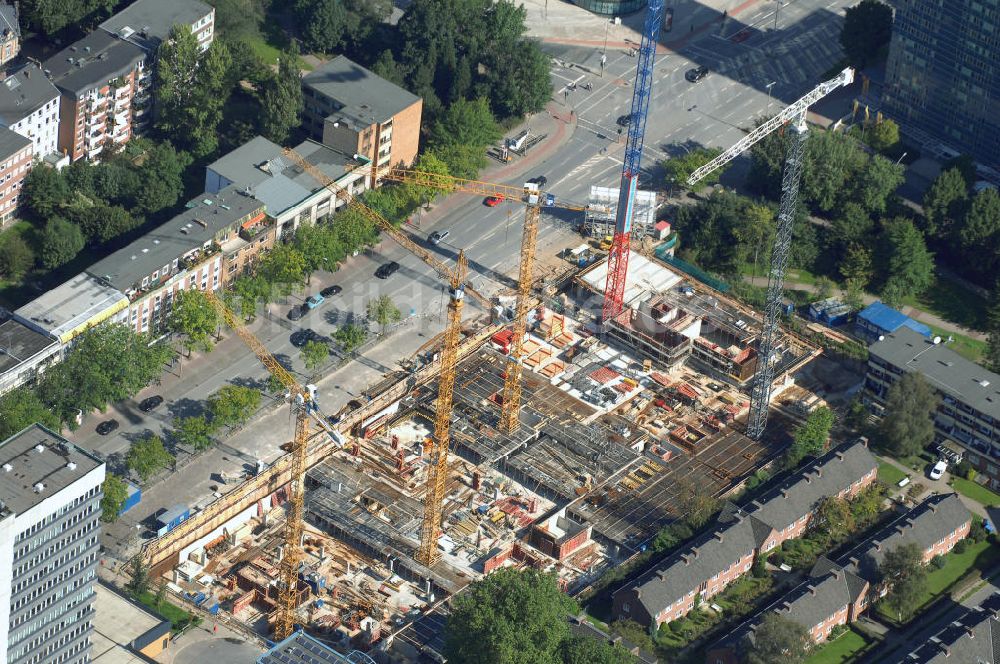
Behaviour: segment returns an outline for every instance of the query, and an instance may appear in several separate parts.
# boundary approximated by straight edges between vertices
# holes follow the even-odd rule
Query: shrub
[[[945,567],[946,563],[944,556],[940,555],[936,555],[931,559],[930,564],[937,569],[941,569]]]
[[[958,554],[963,554],[967,550],[969,545],[967,539],[963,539],[955,544],[954,551]]]

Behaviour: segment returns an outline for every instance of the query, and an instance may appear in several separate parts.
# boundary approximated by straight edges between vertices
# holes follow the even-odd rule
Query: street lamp
[[[772,88],[776,83],[776,81],[772,81],[765,86],[767,90],[768,95],[767,106],[767,112],[769,112],[771,101]]]
[[[774,29],[776,30],[778,26],[778,20],[781,6],[782,6],[781,0],[775,0],[776,2],[775,18],[774,25]]]
[[[607,49],[608,33],[610,24],[610,20],[606,22],[605,30],[604,43],[600,62],[601,68],[601,76],[603,79],[603,75],[607,59],[606,53]]]
[[[904,152],[897,161],[896,164],[897,165],[907,156],[908,152]]]

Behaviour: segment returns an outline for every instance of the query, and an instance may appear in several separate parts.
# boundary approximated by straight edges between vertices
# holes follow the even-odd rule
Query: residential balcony
[[[215,254],[221,252],[221,246],[217,243],[213,241],[207,248],[203,248],[184,258],[180,262],[181,268],[187,270],[191,269],[199,265]]]
[[[249,243],[254,241],[263,234],[266,234],[276,221],[269,217],[265,217],[264,219],[246,228],[241,228],[239,232],[239,237]]]

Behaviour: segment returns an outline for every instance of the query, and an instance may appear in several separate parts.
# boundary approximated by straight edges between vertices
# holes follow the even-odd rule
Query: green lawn
[[[849,629],[834,640],[824,644],[806,660],[806,664],[840,664],[851,661],[868,645],[867,639],[861,634],[853,629]]]
[[[947,331],[936,326],[930,325],[933,335],[939,336],[946,341],[950,335],[953,340],[947,344],[951,349],[967,359],[977,362],[981,359],[985,351],[986,345],[985,341],[978,340],[967,336]]]
[[[963,478],[953,478],[950,483],[952,487],[959,493],[967,497],[988,507],[993,507],[1000,506],[1000,495],[977,483]]]
[[[879,460],[877,474],[878,480],[891,487],[896,487],[898,484],[907,474],[895,466],[887,462]]]
[[[138,597],[139,601],[166,620],[171,620],[173,631],[176,632],[191,622],[196,625],[201,622],[200,616],[194,616],[192,621],[192,615],[188,611],[165,600],[157,606],[155,593],[147,591]]]
[[[932,313],[944,319],[975,330],[985,330],[988,302],[978,294],[964,287],[954,280],[938,276],[934,284],[922,294],[904,299],[904,304]]]
[[[270,34],[247,38],[253,50],[264,62],[267,66],[272,66],[276,65],[278,57],[288,45],[287,42],[287,36],[279,30],[272,30]],[[310,71],[314,68],[301,58],[299,58],[299,69]]]

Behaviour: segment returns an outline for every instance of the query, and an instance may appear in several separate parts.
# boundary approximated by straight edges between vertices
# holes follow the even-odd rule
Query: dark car
[[[446,230],[442,232],[434,231],[428,236],[427,241],[431,244],[435,246],[439,245],[450,235],[450,231]]]
[[[700,81],[710,72],[707,66],[703,65],[689,70],[685,74],[686,80],[693,83]]]
[[[294,347],[300,348],[304,346],[309,342],[321,339],[320,335],[313,330],[308,328],[294,332],[290,337],[290,341]]]
[[[631,124],[632,120],[632,114],[627,114],[618,117],[616,121],[617,124],[622,127],[627,127]]]
[[[529,178],[528,183],[537,185],[540,189],[546,186],[548,181],[546,176],[537,176],[530,179]]]
[[[375,276],[380,279],[387,279],[400,269],[400,265],[394,261],[382,264],[376,271]]]
[[[296,321],[302,318],[307,309],[304,305],[300,305],[292,308],[288,311],[287,317],[289,320]]]
[[[119,424],[117,420],[112,419],[101,423],[96,427],[96,432],[100,435],[107,435],[119,428]]]
[[[162,396],[158,395],[154,395],[143,400],[139,405],[139,409],[143,412],[149,412],[156,408],[163,403],[164,400]]]
[[[343,290],[342,286],[336,285],[332,285],[328,287],[321,290],[320,293],[324,298],[332,297],[340,294]]]

